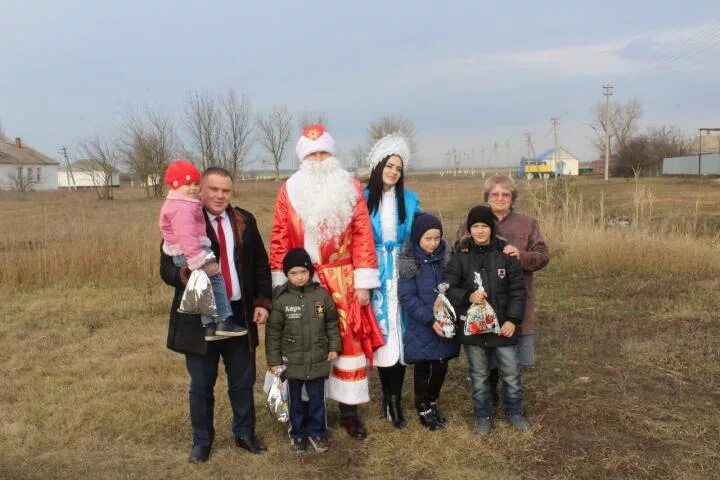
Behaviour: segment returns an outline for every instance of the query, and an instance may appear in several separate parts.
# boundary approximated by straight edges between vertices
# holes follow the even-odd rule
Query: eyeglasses
[[[511,198],[512,194],[511,192],[493,192],[489,194],[489,197],[494,198]]]

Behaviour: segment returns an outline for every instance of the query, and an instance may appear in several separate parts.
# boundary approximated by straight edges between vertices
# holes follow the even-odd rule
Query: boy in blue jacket
[[[446,419],[438,407],[437,403],[448,368],[447,361],[459,355],[459,344],[456,339],[449,339],[439,335],[440,328],[433,329],[435,322],[433,307],[438,292],[436,287],[444,281],[444,268],[449,259],[450,248],[442,237],[442,224],[435,216],[425,213],[419,213],[414,220],[410,240],[406,243],[403,251],[398,258],[399,279],[398,284],[398,296],[402,307],[407,316],[403,340],[404,344],[404,359],[409,364],[414,364],[414,385],[415,403],[422,425],[432,431],[438,430],[444,426]]]

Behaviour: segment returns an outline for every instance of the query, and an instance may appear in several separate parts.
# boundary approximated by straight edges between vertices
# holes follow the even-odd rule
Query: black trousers
[[[215,437],[214,422],[214,387],[217,379],[219,359],[222,357],[227,378],[229,398],[233,414],[232,431],[235,436],[249,436],[254,434],[256,420],[253,397],[253,388],[256,376],[255,350],[250,350],[248,337],[245,336],[209,342],[206,355],[186,354],[186,365],[190,378],[189,403],[193,442],[193,446],[211,447]],[[231,302],[234,319],[239,325],[246,326],[241,302]]]
[[[415,405],[419,410],[422,403],[427,403],[436,401],[439,397],[440,393],[448,368],[448,363],[443,360],[432,360],[434,361],[419,362],[414,365],[414,383]]]
[[[384,396],[396,395],[401,397],[406,367],[398,361],[395,365],[388,367],[377,367],[382,390]]]

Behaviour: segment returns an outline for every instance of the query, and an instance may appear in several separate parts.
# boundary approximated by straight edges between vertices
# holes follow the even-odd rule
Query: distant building
[[[542,176],[558,176],[571,175],[575,176],[579,175],[579,160],[573,155],[563,148],[559,148],[556,156],[554,148],[546,151],[534,158],[529,159],[525,157],[521,158],[520,170],[518,172],[519,177],[523,177],[532,178]]]
[[[111,166],[103,165],[95,160],[89,159],[75,161],[70,165],[71,175],[65,166],[58,169],[57,174],[57,179],[59,187],[64,188],[88,188],[109,186],[116,187],[120,187],[120,175],[118,170]],[[109,185],[106,181],[106,175],[109,175]]]
[[[686,156],[663,158],[662,175],[699,175],[720,175],[720,153],[711,153],[709,154],[702,154],[699,159],[698,154]]]
[[[58,190],[57,173],[59,162],[23,144],[21,138],[16,138],[14,143],[0,142],[0,189],[21,191],[42,190]]]

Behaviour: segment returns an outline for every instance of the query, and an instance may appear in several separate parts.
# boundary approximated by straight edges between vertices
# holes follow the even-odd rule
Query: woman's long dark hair
[[[372,171],[366,187],[369,192],[367,204],[371,215],[375,212],[378,211],[383,192],[383,184],[382,177],[383,171],[389,159],[393,155],[389,155],[379,162]],[[398,218],[400,223],[404,223],[406,219],[406,213],[404,199],[404,161],[403,164],[403,170],[400,178],[395,186],[395,192],[397,203]]]

